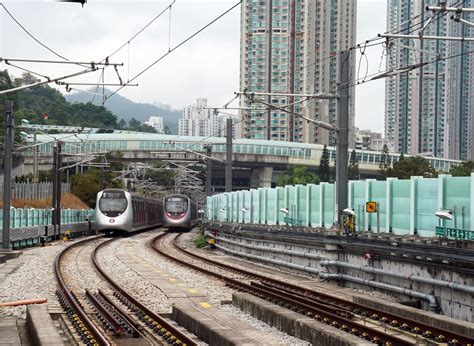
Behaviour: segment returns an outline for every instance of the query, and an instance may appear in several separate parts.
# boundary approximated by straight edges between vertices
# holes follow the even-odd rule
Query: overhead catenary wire
[[[386,45],[388,41],[389,42],[395,39],[386,39],[377,35],[369,39],[356,44],[356,45],[343,49],[339,51],[334,51],[330,52],[328,56],[324,57],[318,61],[300,67],[300,69],[308,68],[314,65],[322,63],[329,59],[335,58],[344,51],[349,50],[354,50],[360,48],[362,45],[366,48],[382,45]],[[399,34],[407,29],[402,27],[406,25],[406,24],[410,24],[408,33],[410,34],[422,28],[426,23],[428,19],[424,19],[415,23],[411,23],[424,15],[426,13],[421,13],[408,20],[385,32],[384,34],[392,33],[393,34]],[[466,0],[458,0],[453,2],[450,6],[462,6]],[[441,18],[446,15],[446,11],[445,13],[438,13],[436,18],[431,19],[433,23]]]
[[[136,33],[129,39],[127,41],[114,51],[111,54],[107,55],[107,59],[111,57],[121,50],[121,49],[127,45],[138,36],[154,22],[162,16],[166,11],[171,10],[171,8],[176,1],[177,0],[173,0],[170,4],[165,7],[161,12],[152,19]],[[102,61],[106,59],[105,57]]]
[[[213,24],[230,12],[235,8],[240,5],[242,1],[239,1],[231,7],[209,22],[191,35],[169,50],[169,51],[162,55],[142,70],[133,77],[123,85],[114,91],[106,97],[106,100],[114,95],[126,86],[140,76],[146,72],[163,59],[174,51],[182,46],[199,34]]]
[[[58,57],[66,61],[70,61],[69,59],[62,55],[57,52],[45,44],[37,38],[23,25],[19,22],[7,8],[3,2],[0,2],[0,5],[14,22],[29,36],[36,42],[43,47]],[[78,66],[87,67],[87,66],[79,64],[77,64]]]

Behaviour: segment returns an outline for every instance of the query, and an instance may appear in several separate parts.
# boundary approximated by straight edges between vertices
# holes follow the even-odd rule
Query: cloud
[[[233,97],[233,92],[239,89],[240,29],[240,9],[236,8],[209,28],[175,51],[137,79],[138,87],[123,88],[119,94],[140,102],[157,102],[169,104],[176,109],[192,103],[199,97],[208,97],[210,105],[222,105]],[[173,1],[142,1],[90,0],[82,9],[80,5],[47,1],[6,1],[6,6],[22,24],[45,44],[69,59],[89,61],[102,59],[124,43]],[[122,62],[126,65],[120,68],[121,77],[126,81],[169,50],[169,12],[166,13],[110,59],[114,62]],[[173,47],[237,2],[220,0],[208,1],[189,1],[178,1],[172,6],[170,43]],[[0,57],[61,60],[29,38],[0,8]],[[357,87],[356,94],[356,125],[363,128],[383,130],[384,98],[384,85],[382,81]],[[357,34],[359,42],[385,30],[386,3],[382,1],[359,0]],[[24,64],[23,66],[52,77],[58,76],[80,70],[77,66],[62,65]],[[370,68],[378,69],[381,51],[379,46],[368,51]],[[118,82],[118,78],[113,68],[107,68],[105,75],[105,82]],[[100,76],[99,72],[88,76],[76,77],[74,81],[98,82]],[[8,67],[11,74],[20,75],[22,71]],[[0,68],[7,68],[2,64]]]

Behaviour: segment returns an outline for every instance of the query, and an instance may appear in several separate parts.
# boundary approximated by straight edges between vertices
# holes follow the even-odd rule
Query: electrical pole
[[[211,160],[212,154],[212,144],[208,143],[206,150],[207,159],[206,160],[206,196],[211,196],[212,194],[212,158]]]
[[[34,133],[34,152],[33,171],[33,183],[38,183],[39,177],[38,167],[39,153],[39,146],[35,145],[37,144],[37,134],[35,130]]]
[[[343,209],[347,208],[348,204],[348,192],[347,188],[348,182],[348,151],[349,129],[349,85],[350,79],[349,75],[350,71],[350,51],[345,51],[340,54],[339,59],[340,74],[339,77],[339,97],[337,105],[337,125],[338,131],[337,135],[336,156],[336,192],[337,196],[336,201],[336,220],[339,225],[340,223],[340,218]]]
[[[10,217],[11,195],[11,182],[12,160],[12,153],[14,137],[14,126],[13,103],[11,100],[5,100],[5,129],[4,154],[3,170],[4,172],[3,201],[3,221],[2,244],[3,250],[10,250]]]
[[[225,174],[225,192],[232,192],[232,128],[233,130],[232,122],[232,118],[227,118],[226,125],[226,151]]]
[[[61,160],[61,142],[58,141],[54,143],[53,164],[53,190],[52,203],[53,209],[52,220],[54,232],[54,239],[58,239],[60,235],[61,223]]]

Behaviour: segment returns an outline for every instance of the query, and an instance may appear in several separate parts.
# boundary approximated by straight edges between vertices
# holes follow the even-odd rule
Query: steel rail
[[[133,318],[130,317],[129,313],[128,313],[112,301],[102,290],[98,289],[98,295],[118,313],[134,331],[132,336],[138,336],[142,330],[142,328],[140,324],[136,322]]]
[[[204,273],[221,279],[228,285],[269,300],[274,300],[282,302],[286,306],[291,306],[298,311],[304,311],[308,314],[326,323],[330,323],[332,326],[354,334],[362,338],[376,342],[390,343],[393,345],[413,345],[404,339],[394,335],[387,334],[379,330],[370,328],[360,324],[352,320],[328,311],[323,308],[312,305],[293,299],[289,296],[239,281],[203,268],[199,266],[173,256],[166,252],[161,250],[155,243],[168,234],[164,233],[152,239],[150,242],[151,247],[164,256],[171,260]],[[247,276],[254,276],[255,274],[247,272]]]
[[[333,308],[344,309],[349,312],[364,316],[390,324],[393,326],[397,326],[412,330],[419,330],[424,337],[431,338],[438,338],[442,341],[456,341],[459,343],[468,345],[473,343],[473,339],[465,335],[455,333],[449,330],[413,320],[400,315],[375,309],[359,303],[349,301],[296,285],[251,272],[220,262],[198,255],[188,250],[179,247],[175,241],[182,235],[180,234],[173,241],[174,246],[182,252],[192,257],[221,267],[262,281],[265,285],[274,287],[292,294],[299,294],[300,296],[309,297],[316,302],[333,306]]]
[[[123,329],[122,325],[118,319],[109,312],[106,308],[90,291],[86,289],[85,294],[87,298],[91,303],[94,307],[97,312],[106,320],[109,326],[109,330],[113,331],[115,335],[125,334],[125,330]]]
[[[111,278],[98,263],[97,256],[98,251],[115,240],[114,238],[100,244],[93,250],[91,257],[93,264],[97,271],[113,288],[116,291],[145,314],[148,318],[153,320],[160,326],[166,330],[166,332],[170,333],[173,339],[183,346],[197,346],[198,344],[192,339],[164,319],[164,318],[152,311],[130,294]]]
[[[90,241],[95,240],[100,237],[95,237],[91,239],[85,239],[77,242],[66,248],[59,253],[56,258],[54,264],[54,268],[55,276],[59,286],[60,290],[72,309],[73,309],[90,334],[94,339],[88,341],[92,344],[104,345],[111,345],[108,339],[105,338],[103,334],[99,330],[88,316],[80,304],[77,299],[68,288],[62,275],[60,267],[61,261],[67,252],[69,252],[71,249]]]

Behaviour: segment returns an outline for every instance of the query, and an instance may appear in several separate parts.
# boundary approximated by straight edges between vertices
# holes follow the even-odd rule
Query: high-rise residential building
[[[226,137],[226,119],[230,117],[236,122],[236,116],[229,114],[222,114],[216,113],[213,109],[207,108],[207,98],[198,98],[195,104],[188,106],[183,109],[182,116],[178,123],[178,135],[183,136],[205,136]],[[233,137],[236,137],[236,130],[233,126]]]
[[[474,61],[474,42],[451,42],[447,44],[447,50],[446,55],[454,57],[446,62],[447,66],[446,81],[446,129],[447,139],[445,142],[445,157],[455,159],[470,160],[474,160]],[[474,37],[474,27],[462,23],[451,22],[449,28],[448,35],[456,37]],[[474,24],[474,12],[466,13],[462,12],[462,18]],[[474,0],[466,0],[462,6],[466,8],[474,8]]]
[[[145,124],[154,128],[157,132],[157,133],[162,134],[164,133],[164,125],[163,118],[158,116],[151,116],[148,121],[145,121]]]
[[[287,94],[312,94],[333,92],[339,79],[339,53],[355,45],[356,25],[356,1],[326,0],[245,0],[242,5],[241,20],[241,41],[240,86],[242,91]],[[257,139],[333,144],[335,139],[332,134],[322,129],[316,128],[299,117],[274,108],[270,110],[256,99],[278,107],[283,107],[292,112],[336,125],[337,109],[335,100],[320,101],[315,99],[303,102],[301,97],[269,95],[267,96],[255,96],[254,100],[245,97],[241,98],[241,107],[248,108],[240,112],[240,117],[243,118],[241,131],[243,137]],[[349,122],[350,126],[350,145],[354,146],[354,106],[353,87],[351,90]],[[354,71],[356,55],[352,54],[348,62]],[[350,73],[353,81],[356,74]]]
[[[474,48],[474,43],[439,40],[411,40],[404,38],[391,41],[387,49],[387,70],[428,62],[429,64],[386,79],[385,137],[394,143],[395,151],[413,154],[431,154],[435,156],[456,159],[473,159],[472,142],[472,121],[474,86],[474,61],[471,54],[460,55]],[[438,0],[389,0],[387,11],[387,31],[402,34],[419,34],[422,25],[417,24],[428,20],[434,13],[425,10],[427,6],[440,4]],[[424,28],[423,35],[440,36],[474,37],[474,28],[459,23],[451,19],[451,14],[445,15],[439,14]],[[464,7],[474,7],[474,0],[467,0],[457,4]],[[462,17],[473,22],[474,14],[462,13]],[[459,57],[444,59],[455,55]]]

